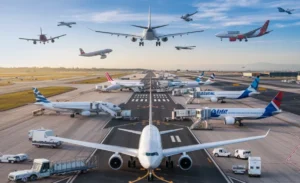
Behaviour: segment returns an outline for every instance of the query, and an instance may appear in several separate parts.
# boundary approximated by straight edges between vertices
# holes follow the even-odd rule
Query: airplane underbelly
[[[152,32],[147,32],[144,37],[145,40],[156,40],[157,39],[154,33]]]

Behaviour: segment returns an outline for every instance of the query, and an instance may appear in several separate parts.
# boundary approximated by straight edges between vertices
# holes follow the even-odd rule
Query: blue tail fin
[[[37,88],[33,88],[33,92],[35,96],[36,102],[43,103],[50,103],[50,101],[49,101],[41,94]]]
[[[250,86],[249,86],[247,90],[254,91],[256,91],[258,88],[259,83],[260,79],[258,75],[253,81]]]
[[[204,72],[203,70],[200,76],[204,76]]]

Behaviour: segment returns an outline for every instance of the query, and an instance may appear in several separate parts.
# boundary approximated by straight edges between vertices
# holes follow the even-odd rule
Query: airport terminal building
[[[278,77],[296,77],[298,76],[298,72],[243,72],[243,76],[245,77],[260,76]]]

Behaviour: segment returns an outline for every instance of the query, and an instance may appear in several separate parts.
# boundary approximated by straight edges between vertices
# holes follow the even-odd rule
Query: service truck
[[[21,154],[12,155],[14,154],[4,154],[0,155],[0,163],[11,163],[20,162],[24,161],[28,159],[28,155],[23,153],[19,153]]]
[[[54,148],[59,146],[63,143],[60,141],[48,138],[46,137],[53,136],[54,136],[54,134],[52,130],[46,129],[40,129],[38,130],[34,130],[32,134],[32,145],[37,146],[35,147],[40,147],[45,146]]]
[[[260,177],[261,173],[261,158],[259,157],[251,157],[251,155],[248,159],[248,174],[249,178],[251,176],[256,176]]]
[[[84,159],[78,160],[67,161],[59,162],[55,162],[51,163],[48,159],[34,159],[32,168],[28,170],[19,170],[9,173],[8,178],[8,180],[15,181],[23,181],[25,182],[29,180],[30,181],[34,181],[41,178],[49,177],[53,175],[63,175],[63,174],[75,172],[80,171],[84,173],[88,170],[96,167],[96,161],[92,161],[92,159],[88,162],[87,163]]]
[[[137,117],[132,116],[131,110],[123,110],[119,112],[117,112],[117,116],[115,116],[115,119],[121,119],[131,121],[137,121],[140,119]]]

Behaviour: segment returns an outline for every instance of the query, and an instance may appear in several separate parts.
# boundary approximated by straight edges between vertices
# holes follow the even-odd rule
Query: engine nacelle
[[[137,40],[136,38],[132,37],[131,41],[134,42],[138,41]]]
[[[226,118],[225,116],[224,123],[226,125],[233,125],[235,122],[235,118],[231,117],[232,116],[227,116]]]
[[[183,155],[179,158],[178,163],[179,167],[183,170],[189,170],[192,166],[193,163],[191,158],[189,157],[191,156],[189,156],[185,154],[186,155]]]
[[[90,111],[82,111],[80,114],[80,115],[85,116],[90,116],[91,115]]]
[[[218,100],[218,98],[216,97],[212,97],[210,98],[211,102],[217,102]]]
[[[230,42],[233,42],[237,40],[237,38],[235,37],[231,37],[229,38]]]
[[[105,55],[101,55],[100,59],[104,59],[108,56]]]
[[[239,35],[236,37],[240,40],[244,39],[245,38],[244,35]]]
[[[167,39],[169,38],[166,37],[162,38],[163,43],[164,42],[167,42],[169,40]]]
[[[110,167],[111,168],[114,170],[118,170],[122,167],[123,163],[123,161],[122,157],[118,154],[113,154],[110,158],[108,162],[108,164]]]
[[[53,39],[50,41],[53,43],[56,41]]]

